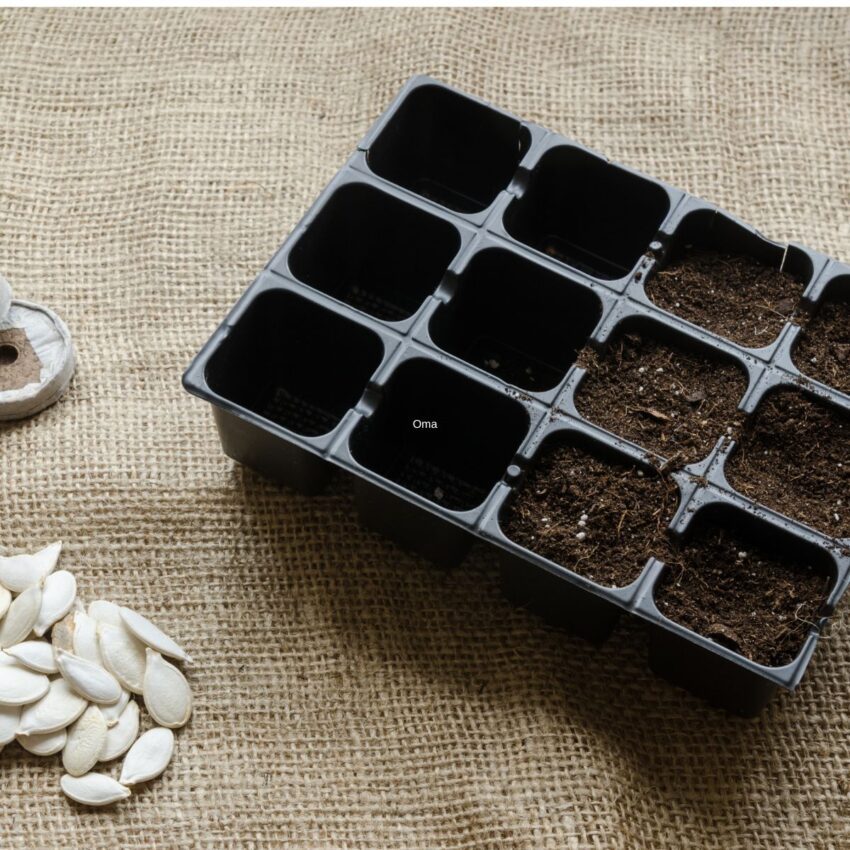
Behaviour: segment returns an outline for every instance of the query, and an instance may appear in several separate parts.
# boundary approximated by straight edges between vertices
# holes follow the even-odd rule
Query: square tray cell
[[[666,562],[666,569],[655,589],[655,601],[659,610],[670,619],[758,663],[768,666],[781,666],[791,663],[801,650],[807,636],[817,623],[829,590],[835,579],[835,564],[823,549],[730,506],[714,504],[702,509],[696,514],[682,548],[671,553]]]
[[[850,417],[835,406],[818,401],[796,389],[783,388],[771,391],[761,401],[746,426],[736,449],[726,463],[726,475],[730,484],[746,496],[835,538],[850,538]]]
[[[655,321],[627,320],[619,325],[615,337],[601,354],[589,348],[580,356],[580,364],[588,370],[575,394],[575,405],[579,413],[589,421],[665,458],[673,468],[696,462],[707,456],[722,436],[736,432],[743,418],[737,409],[748,385],[748,376],[740,364],[703,343],[670,330]]]
[[[432,317],[429,330],[433,341],[445,350],[515,386],[534,391],[547,390],[558,384],[596,326],[602,311],[601,302],[592,291],[521,257],[513,252],[501,249],[488,249],[476,255],[459,278],[457,290],[450,302],[441,306]]]
[[[375,173],[422,196],[458,212],[469,214],[479,212],[490,206],[500,191],[508,186],[530,144],[530,135],[519,121],[462,95],[433,85],[425,85],[414,90],[399,107],[368,151],[368,164]]]
[[[668,546],[667,527],[676,512],[679,501],[678,486],[648,465],[638,464],[606,445],[570,434],[550,437],[542,446],[522,482],[502,509],[500,524],[506,537],[527,549],[603,586],[624,587],[638,578],[650,557],[663,559]]]
[[[412,359],[398,367],[388,382],[375,412],[356,427],[350,442],[352,455],[360,464],[447,509],[456,511],[471,510],[480,504],[503,475],[526,434],[530,418],[521,404],[452,370],[424,359]]]
[[[842,276],[830,282],[818,306],[808,320],[803,323],[803,329],[797,340],[792,354],[794,362],[803,373],[850,396],[850,276]]]
[[[504,226],[512,236],[540,251],[600,279],[616,279],[627,275],[650,246],[669,209],[669,196],[658,184],[611,164],[601,158],[575,147],[561,146],[548,151],[533,170],[528,187],[521,197],[511,202],[505,214]]]
[[[318,436],[333,430],[347,411],[357,403],[383,356],[383,343],[373,332],[301,297],[285,291],[268,291],[258,295],[210,360],[206,368],[206,379],[211,389],[223,398],[303,436]]]
[[[337,190],[296,243],[289,257],[290,272],[298,279],[381,320],[399,321],[410,317],[436,288],[460,246],[460,235],[452,224],[365,184],[348,184]]]
[[[811,260],[801,250],[771,243],[752,230],[713,210],[696,211],[685,217],[677,229],[661,268],[654,270],[645,283],[646,294],[659,307],[746,347],[758,348],[770,345],[793,315],[812,272]]]

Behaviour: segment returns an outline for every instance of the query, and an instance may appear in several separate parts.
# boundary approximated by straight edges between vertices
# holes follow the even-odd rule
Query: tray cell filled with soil
[[[409,318],[438,286],[444,273],[460,247],[460,237],[456,228],[449,223],[368,185],[355,183],[343,186],[335,192],[294,246],[289,256],[289,268],[297,279],[381,320],[398,321]],[[276,263],[272,269],[283,271]]]
[[[668,546],[667,528],[678,507],[679,490],[672,480],[600,446],[551,438],[503,510],[500,522],[504,534],[515,543],[603,586],[623,587],[637,579],[650,557],[663,558]]]
[[[456,511],[470,510],[480,505],[504,473],[525,436],[529,425],[529,417],[524,407],[516,401],[445,367],[425,359],[412,359],[397,367],[382,392],[382,397],[374,413],[358,425],[350,440],[351,454],[361,465],[449,510]]]
[[[655,604],[663,615],[697,633],[760,664],[775,667],[791,663],[801,650],[807,636],[817,623],[834,577],[834,565],[823,550],[735,508],[711,506],[697,513],[683,546],[669,555],[664,572],[655,589]]]
[[[429,328],[432,340],[441,348],[515,386],[534,391],[548,390],[559,383],[594,329],[602,313],[601,301],[591,290],[507,250],[489,249],[476,255],[459,278],[457,289],[450,302],[441,306],[432,317]]]
[[[647,250],[669,209],[669,197],[661,186],[576,147],[560,146],[547,151],[533,170],[527,188],[521,197],[511,202],[505,213],[504,224],[511,236],[556,259],[597,278],[613,280],[628,274]]]
[[[371,376],[380,364],[384,349],[380,338],[371,331],[290,292],[268,291],[258,296],[207,364],[205,376],[210,388],[224,399],[303,436],[315,437],[332,431],[348,410],[358,402]]]
[[[746,424],[737,447],[726,463],[726,476],[731,486],[752,499],[835,538],[850,538],[850,417],[831,405],[815,400],[798,390],[784,389],[768,393]]]
[[[707,457],[721,436],[734,434],[743,417],[736,408],[747,388],[747,374],[733,361],[722,357],[703,344],[664,332],[651,326],[630,324],[628,331],[620,333],[602,354],[589,348],[582,352],[580,364],[588,370],[577,391],[575,402],[578,412],[590,422],[662,456],[675,468]]]
[[[516,119],[467,97],[439,86],[425,85],[413,90],[391,117],[369,150],[368,163],[373,172],[428,199],[461,213],[477,213],[489,207],[499,192],[508,186],[530,144],[530,134]]]
[[[687,216],[679,229],[669,256],[663,267],[655,270],[645,282],[646,295],[658,306],[684,319],[746,347],[761,348],[773,343],[787,322],[793,317],[811,271],[810,261],[798,252],[788,252],[712,211],[701,211]]]
[[[793,350],[793,359],[800,371],[810,377],[829,385],[843,393],[850,394],[850,276],[844,276],[833,281],[829,286],[819,307],[804,324]]]

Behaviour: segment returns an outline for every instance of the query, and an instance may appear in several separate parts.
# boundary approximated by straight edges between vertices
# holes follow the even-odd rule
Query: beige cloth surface
[[[850,848],[850,633],[837,627],[823,643],[798,694],[782,697],[756,722],[730,719],[649,673],[642,630],[626,623],[601,650],[552,630],[500,599],[493,555],[480,547],[459,570],[445,575],[357,526],[345,480],[315,499],[292,494],[239,469],[221,454],[208,410],[179,386],[184,366],[408,76],[426,71],[666,180],[719,202],[777,238],[790,238],[850,259],[850,17],[845,11],[252,11],[151,11],[0,12],[0,265],[21,296],[53,306],[69,322],[79,353],[79,372],[65,401],[32,421],[0,429],[0,546],[7,552],[62,538],[84,598],[113,598],[153,613],[195,656],[189,675],[198,704],[165,777],[108,812],[82,810],[60,795],[60,760],[31,757],[12,745],[0,756],[0,848],[40,848],[477,848],[715,848],[725,850]]]

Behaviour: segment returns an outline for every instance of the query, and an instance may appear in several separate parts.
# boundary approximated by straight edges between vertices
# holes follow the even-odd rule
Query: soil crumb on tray
[[[791,275],[745,257],[704,249],[689,248],[675,265],[655,271],[645,284],[648,297],[661,307],[685,319],[747,347],[762,347],[772,343],[794,312],[804,286]]]
[[[731,485],[747,496],[833,537],[850,537],[850,419],[835,408],[813,401],[797,390],[784,390],[771,393],[763,400],[746,426],[738,447],[727,462],[726,473]]]
[[[756,662],[770,666],[782,666],[794,660],[818,616],[819,610],[828,592],[830,579],[806,563],[781,559],[756,547],[724,529],[706,525],[684,547],[667,561],[668,567],[655,591],[656,604],[661,612],[670,619]]]
[[[806,375],[829,385],[842,392],[850,394],[850,300],[825,302],[818,311],[806,324],[801,332],[794,349],[793,358],[797,366]]]
[[[634,334],[625,334],[603,356],[586,348],[579,362],[589,371],[577,392],[576,403],[579,412],[590,421],[616,434],[665,457],[673,468],[705,458],[721,436],[735,433],[743,418],[736,406],[746,390],[747,381],[743,372],[730,361],[708,358]]]
[[[507,537],[526,548],[602,585],[619,587],[629,584],[638,577],[650,556],[663,557],[667,546],[666,529],[678,506],[678,489],[673,481],[631,465],[608,462],[572,446],[560,446],[546,453],[528,475],[508,507],[502,526]]]

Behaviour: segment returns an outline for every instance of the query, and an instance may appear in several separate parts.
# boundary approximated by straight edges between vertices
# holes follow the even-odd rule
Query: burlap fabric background
[[[190,358],[409,74],[426,71],[724,205],[774,235],[850,257],[850,18],[846,12],[502,11],[186,11],[3,12],[0,16],[0,264],[22,295],[61,311],[75,334],[81,362],[71,393],[58,408],[0,433],[0,543],[7,552],[61,537],[85,598],[109,597],[153,612],[192,652],[197,711],[164,778],[112,811],[82,811],[61,796],[59,759],[37,760],[11,745],[0,758],[0,847],[7,848],[451,848],[719,848],[850,848],[850,634],[837,630],[823,642],[804,685],[753,723],[731,719],[653,677],[646,667],[644,634],[627,623],[601,651],[556,632],[501,601],[493,556],[480,549],[458,571],[445,575],[356,526],[347,482],[312,500],[281,490],[234,466],[221,454],[207,408],[181,391],[180,374]]]

